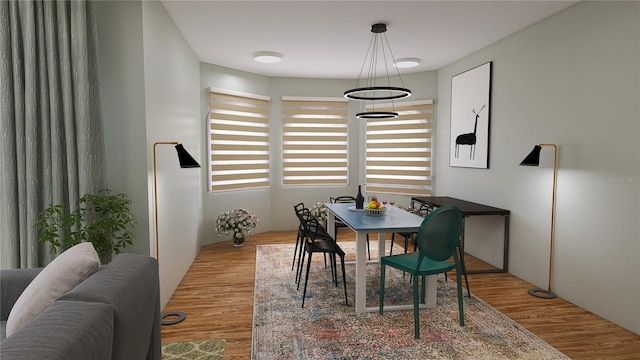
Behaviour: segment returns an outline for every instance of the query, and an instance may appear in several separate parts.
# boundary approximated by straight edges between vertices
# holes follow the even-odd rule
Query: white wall
[[[145,73],[145,99],[147,134],[149,189],[152,190],[153,154],[153,143],[160,141],[176,141],[183,144],[189,153],[202,165],[203,161],[201,139],[203,130],[200,114],[199,84],[200,80],[199,62],[163,7],[159,2],[143,1],[143,14]],[[184,276],[201,248],[202,218],[202,168],[180,169],[177,154],[173,145],[157,145],[157,195],[159,254],[161,289],[161,305],[166,304]]]
[[[437,136],[436,186],[438,195],[449,195],[511,210],[510,273],[546,289],[548,273],[553,152],[551,148],[542,148],[541,168],[519,167],[519,163],[536,143],[555,143],[559,145],[556,227],[552,288],[561,297],[635,332],[640,334],[640,234],[638,223],[640,216],[640,151],[638,137],[640,133],[640,2],[583,2],[444,68],[439,71],[439,109]],[[493,61],[490,168],[485,170],[449,167],[450,85],[452,76],[488,61]]]
[[[180,141],[196,160],[203,164],[201,138],[203,129],[200,117],[199,63],[159,1],[96,2],[100,49],[101,77],[103,81],[103,103],[106,131],[108,183],[113,190],[126,192],[134,202],[134,214],[138,220],[134,246],[126,251],[155,256],[153,185],[153,144],[158,141]],[[161,306],[165,305],[200,250],[202,226],[202,169],[180,169],[173,145],[160,145],[157,149],[159,250]]]

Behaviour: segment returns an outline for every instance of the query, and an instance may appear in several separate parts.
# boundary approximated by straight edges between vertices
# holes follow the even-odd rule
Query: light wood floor
[[[236,248],[228,241],[204,246],[163,311],[184,311],[187,315],[187,319],[178,324],[162,327],[162,343],[193,340],[226,339],[225,359],[249,359],[251,352],[252,320],[256,244],[295,243],[296,231],[288,231],[248,235],[245,247]],[[640,359],[640,336],[624,329],[568,302],[558,298],[550,300],[539,299],[528,295],[527,291],[532,285],[509,274],[469,274],[470,289],[474,294],[562,352],[573,359]],[[340,230],[338,237],[340,242],[354,237],[353,232],[346,228]],[[486,266],[468,255],[465,259],[468,267],[475,268]]]

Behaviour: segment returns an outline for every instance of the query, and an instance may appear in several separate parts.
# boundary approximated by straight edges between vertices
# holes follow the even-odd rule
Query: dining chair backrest
[[[297,217],[300,218],[300,217],[302,210],[303,209],[305,208],[304,203],[301,202],[295,205],[294,206],[294,211]]]
[[[456,249],[459,239],[463,217],[461,212],[456,206],[443,206],[434,210],[425,218],[420,227],[416,239],[421,258],[425,256],[434,261],[443,261],[448,259],[455,254]]]
[[[309,241],[313,242],[321,233],[321,227],[317,219],[312,215],[311,211],[307,208],[303,208],[300,212],[299,218],[302,226],[303,226],[305,233],[305,238]]]
[[[412,211],[415,214],[420,216],[425,217],[433,211],[434,209],[433,205],[426,203],[422,203],[419,208]]]
[[[333,203],[354,203],[356,202],[356,198],[352,196],[340,196],[336,197],[330,197],[330,202]]]

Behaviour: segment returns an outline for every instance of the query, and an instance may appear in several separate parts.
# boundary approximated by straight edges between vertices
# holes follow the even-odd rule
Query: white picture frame
[[[489,149],[491,74],[492,63],[488,62],[452,77],[451,84],[450,156],[450,166],[455,167],[481,168],[485,169],[489,168]]]

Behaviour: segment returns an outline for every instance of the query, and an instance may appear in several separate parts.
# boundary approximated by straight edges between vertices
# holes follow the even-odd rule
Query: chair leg
[[[461,283],[461,278],[460,271],[461,273],[461,268],[460,264],[457,264],[456,274],[457,280],[457,292],[458,300],[459,316],[459,320],[460,326],[464,327],[464,310],[463,297]]]
[[[408,242],[409,238],[411,235],[407,236],[404,236],[405,243],[404,250],[405,255],[408,251]],[[414,251],[415,253],[415,250]]]
[[[367,249],[368,255],[368,259],[371,260],[370,245],[369,236],[368,232],[366,235]]]
[[[465,283],[467,291],[468,297],[470,297],[470,289],[467,276],[466,267],[464,263],[464,258],[463,253],[460,247],[458,247],[458,251],[460,255],[460,260],[461,270],[465,280]],[[448,280],[448,275],[445,271],[444,276],[445,274],[445,280]]]
[[[329,257],[331,264],[332,276],[332,280],[333,284],[337,287],[338,286],[337,279],[337,264],[336,255],[334,254],[330,254]]]
[[[307,286],[310,268],[311,262],[312,252],[309,252],[309,257],[308,257],[306,274],[304,287],[302,299],[302,308],[304,308],[304,306],[306,295]]]
[[[393,248],[394,243],[395,233],[392,233],[391,240],[390,251],[389,256],[393,255],[392,254]]]
[[[296,278],[297,290],[299,290],[302,271],[304,265],[304,261],[305,255],[301,254],[301,257],[299,257],[298,266],[298,268],[296,274]]]
[[[465,263],[464,260],[464,255],[461,248],[459,246],[458,248],[460,255],[460,263],[462,271],[463,276],[464,274],[465,283],[468,295],[469,298],[470,296],[470,289],[469,285],[468,280]]]
[[[419,282],[417,278],[413,280],[413,290],[414,312],[414,331],[415,339],[419,339],[420,338],[420,334],[419,311],[419,303],[418,282]]]
[[[300,240],[300,234],[298,231],[296,242],[292,264],[292,266],[291,270],[295,269],[294,268],[297,255],[298,251],[298,248]]]
[[[345,294],[345,305],[348,306],[348,300],[347,289],[346,280],[345,267],[345,263],[344,256],[341,256],[341,263],[343,279],[343,283]]]
[[[297,288],[298,290],[299,288],[301,279],[304,267],[306,252],[303,248],[304,244],[304,242],[299,249],[300,253],[298,259],[298,269],[296,278]]]

